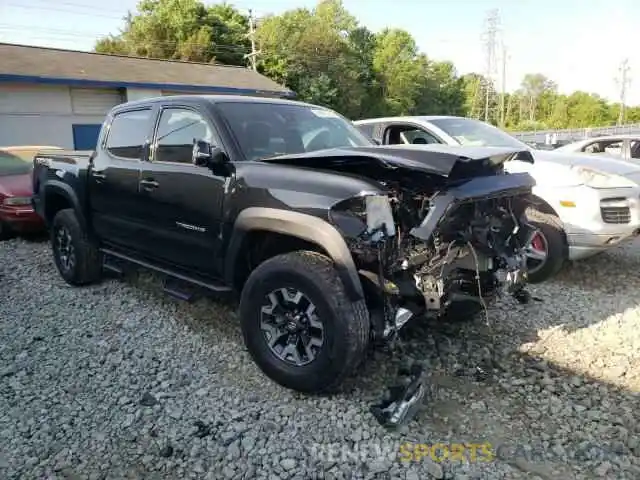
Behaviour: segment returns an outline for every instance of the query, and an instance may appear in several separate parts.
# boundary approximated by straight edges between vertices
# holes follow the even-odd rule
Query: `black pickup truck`
[[[239,317],[245,342],[253,359],[268,376],[285,387],[307,392],[332,390],[361,363],[368,347],[389,341],[411,317],[443,317],[462,304],[470,316],[505,289],[515,297],[526,294],[526,263],[522,247],[532,231],[521,219],[535,181],[526,174],[505,174],[502,164],[514,158],[532,162],[528,151],[492,148],[450,148],[446,146],[380,146],[363,136],[349,120],[326,108],[288,100],[227,96],[174,96],[126,103],[113,108],[104,123],[95,152],[67,151],[40,151],[34,158],[33,205],[50,230],[54,261],[64,281],[76,286],[98,282],[105,271],[137,265],[159,271],[167,280],[166,288],[176,294],[204,288],[217,293],[239,294]]]

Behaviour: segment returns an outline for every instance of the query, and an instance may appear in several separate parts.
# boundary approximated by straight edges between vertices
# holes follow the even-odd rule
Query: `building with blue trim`
[[[222,65],[149,59],[19,45],[0,43],[0,146],[21,145],[51,145],[74,149],[93,149],[105,114],[114,106],[123,102],[164,95],[187,94],[223,94],[280,97],[294,97],[293,92],[249,68]]]

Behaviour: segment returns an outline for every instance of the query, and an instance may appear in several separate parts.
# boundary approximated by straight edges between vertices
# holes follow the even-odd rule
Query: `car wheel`
[[[85,285],[99,281],[102,271],[102,258],[97,247],[87,237],[79,222],[75,213],[72,209],[65,209],[58,212],[53,219],[51,230],[51,242],[55,264],[60,274],[67,283],[76,286]]]
[[[556,215],[546,213],[530,208],[525,213],[528,223],[537,230],[526,241],[526,251],[529,283],[541,283],[555,276],[562,268],[568,257],[568,249],[563,227],[560,220]]]
[[[369,341],[369,316],[364,300],[353,303],[347,296],[343,285],[330,259],[323,255],[314,252],[298,251],[273,257],[260,264],[250,275],[242,291],[239,308],[243,337],[248,350],[254,361],[267,376],[284,387],[307,393],[329,392],[336,389],[342,382],[361,362]]]

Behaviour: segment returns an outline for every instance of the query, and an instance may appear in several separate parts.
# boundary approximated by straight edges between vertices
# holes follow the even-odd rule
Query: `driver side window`
[[[214,135],[206,119],[196,111],[180,108],[171,108],[162,110],[158,127],[154,157],[154,161],[177,163],[191,163],[193,145],[195,140],[203,140],[215,146]]]

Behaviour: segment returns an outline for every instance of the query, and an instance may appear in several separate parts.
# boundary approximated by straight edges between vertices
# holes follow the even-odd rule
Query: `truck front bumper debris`
[[[419,364],[415,363],[408,369],[399,370],[400,384],[395,386],[389,387],[387,397],[377,404],[371,405],[370,410],[378,422],[385,428],[396,429],[410,422],[418,412],[423,404],[427,390],[424,375],[424,367]]]

